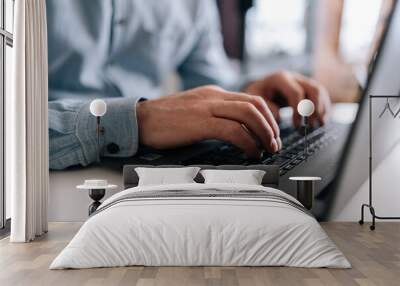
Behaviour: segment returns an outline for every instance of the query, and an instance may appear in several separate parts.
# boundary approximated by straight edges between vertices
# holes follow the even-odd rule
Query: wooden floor
[[[49,234],[31,244],[10,244],[7,238],[0,241],[0,286],[35,285],[66,285],[70,286],[79,285],[138,285],[142,286],[159,285],[175,286],[182,285],[225,285],[229,286],[240,285],[246,286],[277,285],[382,285],[386,286],[395,285],[400,285],[400,223],[379,223],[375,232],[371,232],[367,225],[361,226],[355,223],[324,223],[323,227],[344,253],[352,264],[353,268],[348,270],[330,269],[311,269],[280,267],[137,267],[109,268],[82,270],[48,270],[49,264],[68,242],[80,227],[78,223],[51,223]]]

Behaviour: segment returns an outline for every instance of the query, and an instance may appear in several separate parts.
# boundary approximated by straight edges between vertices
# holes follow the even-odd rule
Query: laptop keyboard
[[[283,175],[287,172],[306,160],[304,145],[304,136],[300,134],[292,128],[281,129],[281,137],[283,145],[282,149],[279,153],[273,154],[264,152],[260,159],[247,159],[243,152],[238,148],[231,144],[227,143],[220,146],[220,147],[203,154],[190,158],[182,162],[184,165],[200,164],[223,165],[227,164],[240,165],[258,164],[279,165],[280,169],[280,175]],[[335,126],[327,125],[310,131],[307,137],[308,143],[308,155],[311,156],[318,150],[326,146],[337,139],[338,131]]]

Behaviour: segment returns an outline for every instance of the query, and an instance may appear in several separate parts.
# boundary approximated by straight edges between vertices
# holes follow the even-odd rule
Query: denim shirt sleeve
[[[89,109],[90,101],[74,100],[58,100],[49,102],[49,143],[50,169],[64,169],[70,166],[77,165],[86,166],[96,161],[98,152],[96,128],[96,118],[90,113]],[[104,100],[107,104],[107,112],[101,119],[100,125],[104,128],[104,134],[100,135],[100,151],[102,156],[117,157],[128,157],[133,155],[137,152],[138,146],[138,129],[136,115],[136,104],[140,98],[110,98]],[[107,148],[112,142],[114,147],[111,154]]]

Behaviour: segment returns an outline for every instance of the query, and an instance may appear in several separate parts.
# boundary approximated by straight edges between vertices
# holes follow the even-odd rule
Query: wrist
[[[138,140],[139,144],[144,145],[148,145],[146,137],[147,135],[146,130],[149,128],[146,128],[149,117],[150,112],[148,106],[151,105],[151,100],[142,100],[144,101],[139,101],[136,105],[137,127],[138,125]]]

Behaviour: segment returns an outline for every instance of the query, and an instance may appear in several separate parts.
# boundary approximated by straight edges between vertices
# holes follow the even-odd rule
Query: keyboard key
[[[290,164],[284,167],[283,168],[283,169],[288,171],[289,170],[290,170],[294,167],[296,166],[294,165]]]

